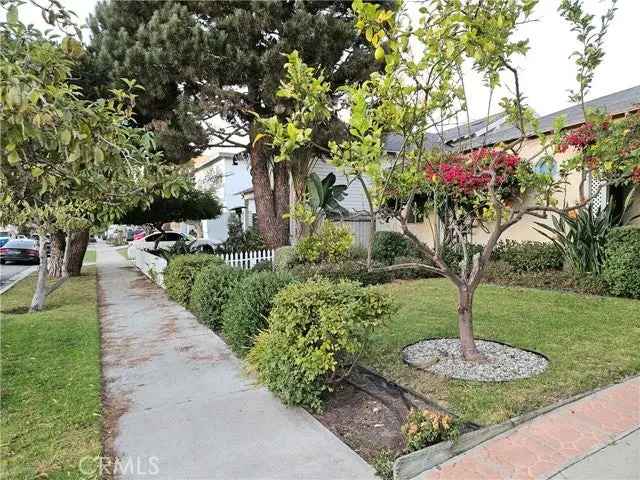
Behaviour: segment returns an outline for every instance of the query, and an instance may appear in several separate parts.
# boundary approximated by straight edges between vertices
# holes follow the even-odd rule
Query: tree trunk
[[[39,247],[40,262],[38,272],[36,287],[32,300],[30,308],[30,312],[41,311],[44,307],[47,291],[48,263],[46,253],[46,243],[41,240]],[[41,237],[45,237],[42,234]]]
[[[81,270],[89,239],[89,229],[84,230],[79,230],[70,233],[68,245],[67,249],[69,250],[66,268],[67,273],[71,276],[78,276],[81,274]]]
[[[65,233],[61,230],[56,230],[51,237],[51,245],[49,261],[48,274],[50,278],[61,278],[63,274],[63,264],[66,241]],[[40,241],[45,241],[44,236]]]
[[[468,361],[475,361],[482,360],[482,356],[478,350],[475,341],[473,331],[473,317],[472,313],[473,295],[474,292],[469,290],[467,286],[460,286],[459,290],[458,321],[459,333],[463,358]]]
[[[282,217],[289,211],[289,172],[286,164],[282,162],[274,164],[272,169],[273,179],[273,188],[271,182],[271,177],[265,152],[261,141],[256,142],[252,141],[251,153],[250,157],[252,181],[256,206],[256,214],[258,222],[258,228],[263,239],[269,248],[276,248],[289,244],[289,220]]]

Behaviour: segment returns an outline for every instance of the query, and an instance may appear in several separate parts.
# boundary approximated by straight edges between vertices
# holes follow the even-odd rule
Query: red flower
[[[449,161],[433,166],[428,166],[425,170],[425,176],[429,182],[440,182],[448,186],[459,189],[462,193],[467,194],[486,189],[491,181],[493,172],[496,176],[495,184],[499,186],[504,184],[514,172],[520,162],[520,157],[495,149],[482,148],[471,152],[465,155],[457,155],[450,157]]]

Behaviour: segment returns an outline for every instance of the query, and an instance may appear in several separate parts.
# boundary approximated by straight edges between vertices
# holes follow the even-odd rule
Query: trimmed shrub
[[[388,231],[375,232],[372,251],[372,258],[377,261],[388,265],[392,264],[395,258],[400,257],[418,257],[419,253],[407,237],[398,232]]]
[[[263,260],[258,262],[251,268],[252,272],[258,272],[269,271],[269,272],[273,271],[273,263],[269,260]]]
[[[437,273],[422,267],[408,267],[402,269],[394,270],[387,273],[395,279],[416,279],[440,277]],[[393,260],[393,265],[396,265],[412,263],[428,265],[431,265],[431,262],[418,257],[398,257]]]
[[[322,396],[341,375],[346,372],[362,351],[372,330],[381,324],[384,318],[390,311],[390,301],[379,291],[362,287],[356,283],[347,281],[335,282],[325,279],[291,284],[276,295],[268,322],[268,329],[260,333],[247,358],[261,381],[287,404],[307,406],[318,411],[322,405]]]
[[[600,277],[593,275],[579,275],[572,272],[568,272],[556,270],[546,270],[538,272],[515,272],[510,265],[502,261],[490,262],[484,275],[487,282],[505,286],[518,286],[522,287],[554,290],[573,291],[573,292],[594,295],[608,295],[608,289],[604,280]]]
[[[348,228],[338,225],[329,221],[324,221],[318,233],[311,235],[300,240],[295,246],[295,250],[299,261],[309,263],[335,262],[346,259],[350,248],[353,242],[353,235]]]
[[[376,269],[384,266],[378,263],[372,265],[372,271],[368,271],[365,262],[348,260],[337,263],[299,264],[294,266],[289,270],[295,277],[301,280],[306,280],[318,277],[326,278],[332,280],[349,280],[356,281],[364,285],[374,285],[389,282],[394,278],[392,272]]]
[[[272,307],[273,299],[279,291],[294,281],[294,277],[286,272],[277,272],[266,271],[249,275],[240,281],[230,294],[228,301],[223,313],[222,332],[227,342],[236,353],[243,355],[253,344],[256,335],[267,326],[267,319]]]
[[[546,270],[561,270],[563,266],[563,255],[552,243],[546,242],[528,241],[518,242],[511,240],[506,240],[498,245],[494,251],[494,258],[508,263],[515,272],[538,272]]]
[[[274,255],[274,266],[276,271],[284,271],[288,269],[297,263],[297,257],[295,249],[293,246],[282,246],[275,250]]]
[[[169,297],[184,306],[190,305],[191,294],[196,275],[204,268],[212,264],[221,264],[223,260],[216,256],[207,254],[188,254],[184,255],[178,255],[170,259],[167,267],[164,273],[164,283]]]
[[[366,262],[367,256],[367,249],[359,244],[354,242],[349,249],[347,253],[347,257],[351,260],[364,261]]]
[[[603,271],[603,277],[609,286],[610,292],[614,295],[640,299],[640,228],[631,226],[626,227],[615,228],[610,231],[608,235],[605,252],[605,261]]]
[[[220,328],[222,320],[222,314],[230,294],[242,278],[248,274],[244,271],[221,263],[216,263],[205,267],[197,274],[192,292],[190,305],[192,310],[202,323],[215,330]]]
[[[442,258],[447,266],[457,272],[460,270],[460,264],[462,263],[464,256],[462,247],[458,245],[446,245],[443,250]],[[467,251],[469,268],[471,265],[474,254],[483,252],[483,246],[478,244],[473,244],[471,243],[467,245]]]

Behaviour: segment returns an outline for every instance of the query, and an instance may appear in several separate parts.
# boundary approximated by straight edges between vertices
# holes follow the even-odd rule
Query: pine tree
[[[272,162],[272,154],[263,142],[254,142],[257,132],[253,111],[263,117],[285,114],[289,105],[275,94],[282,77],[285,54],[296,49],[307,64],[322,68],[326,77],[333,87],[366,78],[376,66],[370,48],[355,31],[351,1],[311,1],[163,2],[115,1],[101,2],[90,20],[95,81],[105,77],[116,83],[120,77],[134,77],[146,90],[139,95],[137,107],[141,123],[153,126],[160,134],[160,145],[180,160],[207,147],[239,147],[249,152],[259,229],[266,243],[273,248],[289,242],[289,224],[283,216],[289,209],[290,164]]]

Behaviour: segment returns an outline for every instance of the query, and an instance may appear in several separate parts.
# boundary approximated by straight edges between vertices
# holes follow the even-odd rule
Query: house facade
[[[464,151],[506,143],[520,138],[521,134],[518,129],[505,120],[504,115],[498,114],[481,121],[472,122],[469,126],[455,128],[446,130],[439,135],[432,135],[428,140],[434,148],[456,151]],[[587,109],[596,109],[605,112],[615,120],[629,114],[640,111],[640,85],[586,102]],[[502,238],[518,241],[549,241],[535,230],[536,222],[552,224],[552,218],[542,219],[527,216],[503,234]],[[538,118],[540,131],[545,134],[553,132],[553,126],[557,117],[564,116],[566,128],[576,128],[583,124],[585,120],[581,107],[575,106]],[[579,200],[580,175],[576,172],[568,176],[566,188],[555,195],[559,205],[575,205]],[[438,229],[433,226],[439,221],[431,214],[422,222],[409,224],[409,229],[423,242],[433,245]],[[605,206],[614,198],[619,198],[625,192],[598,190],[598,182],[590,181],[586,192],[587,196],[598,191],[597,196],[593,196],[592,205],[597,209]],[[553,166],[543,161],[531,165],[534,169],[557,176],[563,163],[577,153],[570,149],[563,153],[555,153]],[[518,152],[523,159],[533,158],[541,147],[541,142],[535,135],[529,134]],[[487,224],[488,232],[478,227],[471,232],[471,243],[485,244],[491,230],[491,224]],[[402,137],[392,135],[387,138],[387,149],[391,156],[402,148]],[[634,195],[633,213],[640,213],[640,191],[636,191]],[[402,231],[398,221],[391,221],[386,226],[393,231]]]
[[[203,238],[219,243],[224,242],[228,237],[228,225],[231,215],[242,215],[246,204],[239,193],[251,187],[251,177],[248,160],[245,154],[229,152],[221,152],[216,154],[203,155],[192,160],[193,168],[192,172],[197,187],[204,190],[213,190],[221,202],[223,207],[222,213],[218,218],[201,220],[201,234]],[[180,226],[181,231],[189,227],[188,223]]]

